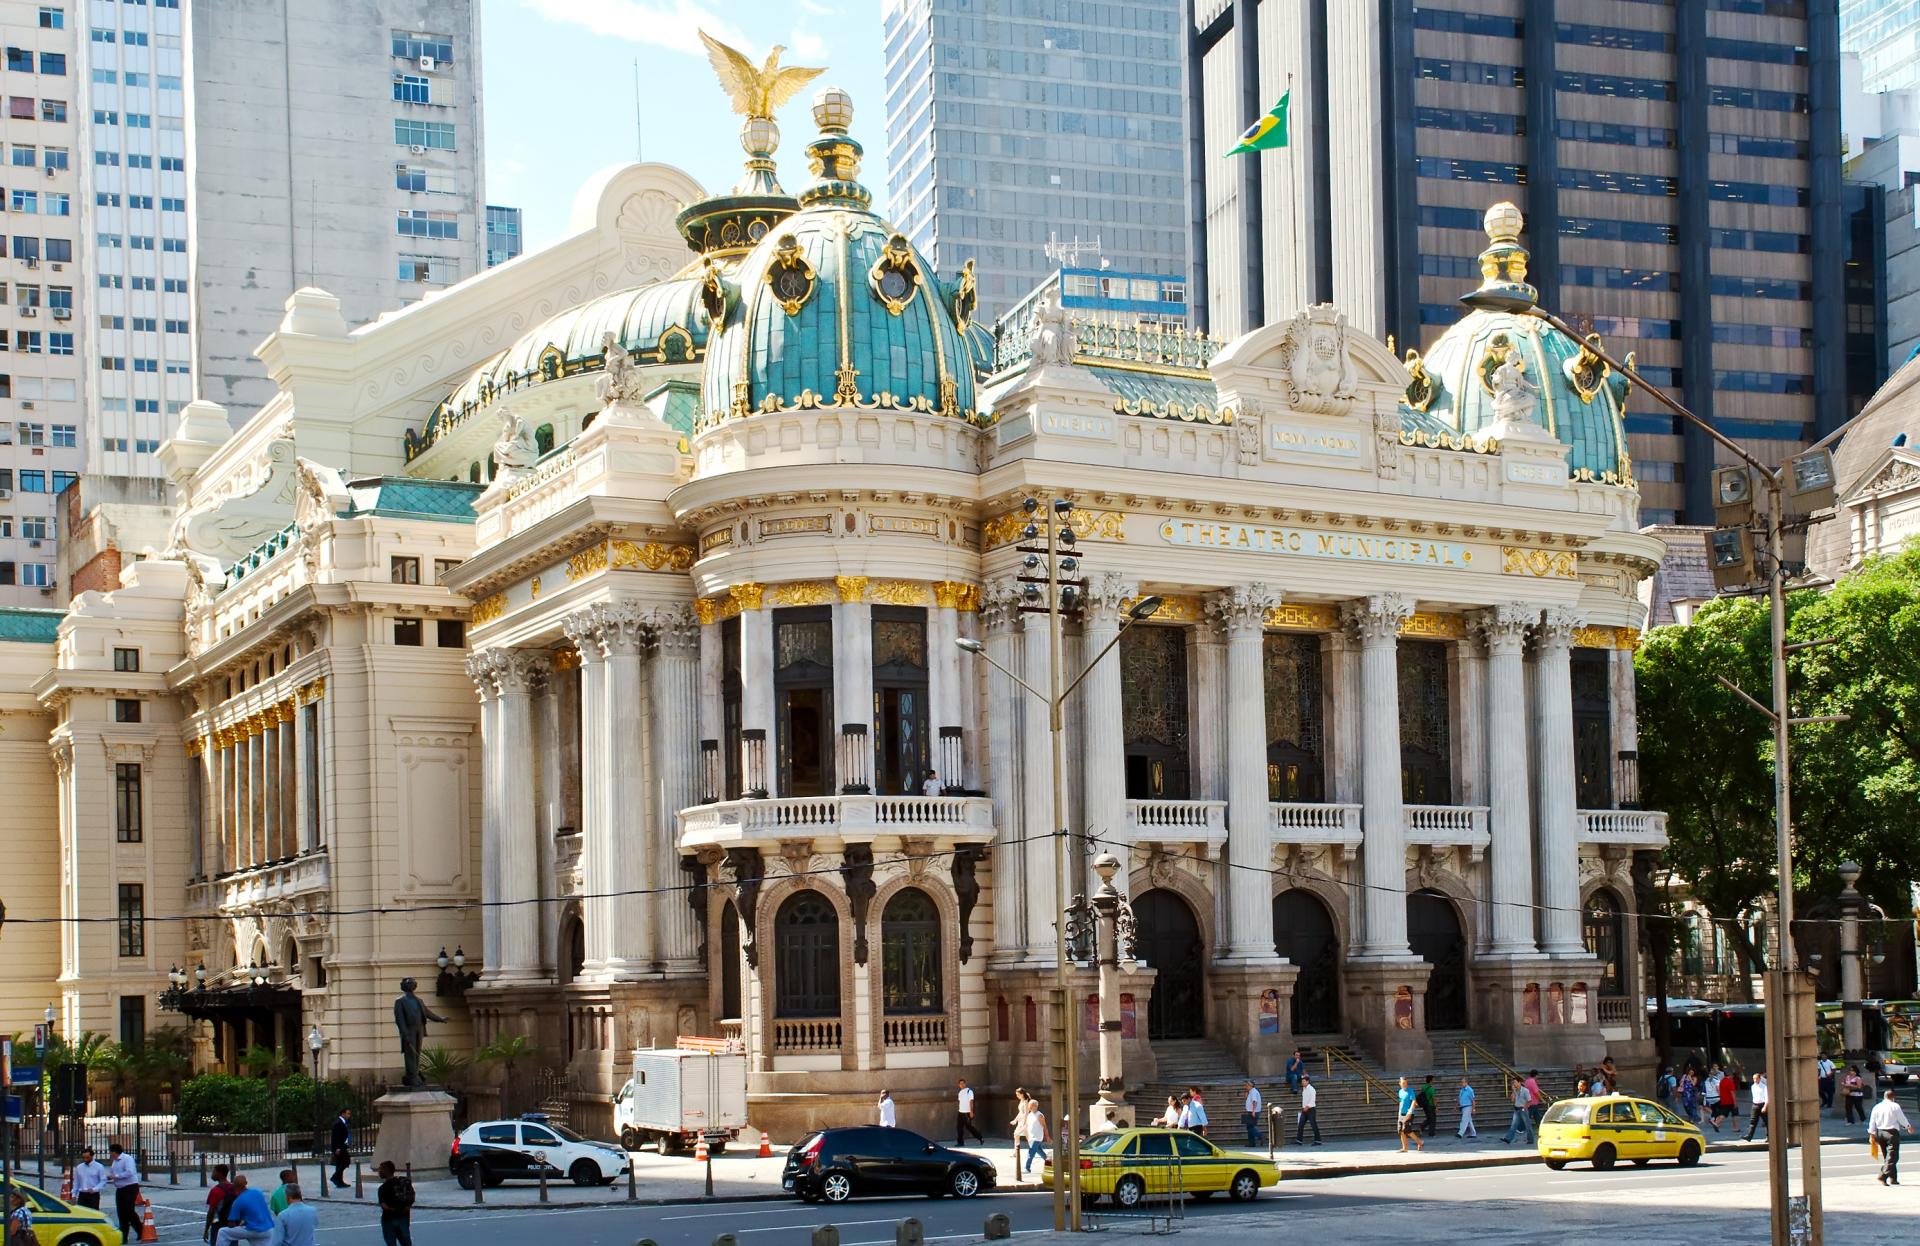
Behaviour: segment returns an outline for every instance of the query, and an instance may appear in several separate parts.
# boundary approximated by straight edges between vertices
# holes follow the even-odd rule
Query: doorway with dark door
[[[1169,889],[1152,889],[1132,901],[1136,922],[1138,955],[1157,971],[1149,1009],[1149,1038],[1162,1040],[1199,1038],[1205,1034],[1205,949],[1196,915],[1184,899]]]
[[[774,681],[778,758],[778,796],[822,796],[835,794],[833,752],[837,733],[833,724],[834,652],[830,609],[822,608],[779,609],[774,612]]]
[[[1340,1031],[1339,946],[1333,920],[1326,906],[1318,897],[1303,888],[1292,888],[1277,895],[1271,904],[1276,951],[1299,969],[1292,997],[1292,1031],[1297,1034],[1326,1034]]]
[[[1435,890],[1420,890],[1406,897],[1408,936],[1412,952],[1431,964],[1425,999],[1426,1028],[1430,1030],[1464,1029],[1468,1023],[1467,945],[1453,901]]]
[[[928,737],[928,664],[925,608],[874,606],[872,621],[875,750],[874,791],[885,795],[918,794],[926,781],[932,757]]]

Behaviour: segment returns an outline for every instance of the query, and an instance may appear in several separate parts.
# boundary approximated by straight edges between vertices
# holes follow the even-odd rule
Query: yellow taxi
[[[1550,1105],[1539,1128],[1538,1153],[1549,1168],[1557,1170],[1576,1160],[1590,1160],[1595,1169],[1607,1170],[1623,1159],[1643,1166],[1655,1159],[1674,1159],[1682,1166],[1694,1166],[1706,1150],[1703,1132],[1675,1113],[1651,1101],[1625,1096],[1610,1095],[1560,1100]]]
[[[1234,1201],[1254,1200],[1262,1187],[1280,1181],[1280,1168],[1265,1155],[1226,1151],[1190,1130],[1148,1126],[1093,1133],[1080,1144],[1080,1180],[1083,1204],[1105,1195],[1121,1208],[1133,1208],[1149,1198],[1188,1195],[1201,1199],[1225,1192]],[[1051,1183],[1053,1169],[1051,1157],[1042,1168],[1042,1182]]]
[[[65,1201],[34,1186],[14,1179],[12,1189],[23,1196],[31,1213],[36,1240],[42,1246],[123,1246],[123,1237],[115,1222],[103,1212]]]

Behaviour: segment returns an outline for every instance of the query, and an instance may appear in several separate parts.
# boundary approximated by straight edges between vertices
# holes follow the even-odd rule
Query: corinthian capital
[[[1086,619],[1092,625],[1116,625],[1120,615],[1128,603],[1138,595],[1138,584],[1115,572],[1099,572],[1089,578],[1084,598]]]
[[[1539,608],[1530,605],[1508,603],[1477,612],[1469,621],[1470,634],[1492,654],[1520,653],[1523,648],[1529,629],[1539,617]]]
[[[1228,635],[1258,634],[1263,628],[1267,612],[1280,604],[1281,594],[1267,584],[1253,583],[1233,586],[1206,598],[1206,609],[1215,626]]]
[[[699,640],[699,623],[691,604],[676,603],[657,607],[651,611],[649,620],[659,652],[663,656],[697,656]]]
[[[595,607],[600,623],[599,640],[606,658],[643,655],[652,638],[653,632],[646,608],[632,601],[614,601]]]
[[[471,650],[465,661],[466,672],[474,683],[483,702],[492,699],[497,693],[495,674],[500,655],[497,649]]]
[[[1363,644],[1390,642],[1396,638],[1400,628],[1413,613],[1414,601],[1404,594],[1382,593],[1344,602],[1341,607],[1341,619],[1354,639]]]
[[[1011,627],[1018,618],[1018,607],[1020,600],[1019,585],[1015,577],[1009,575],[992,578],[984,587],[981,599],[981,616],[984,627],[990,631]]]
[[[1550,607],[1542,610],[1534,632],[1535,643],[1543,650],[1564,649],[1570,647],[1574,632],[1582,625],[1582,620],[1576,612],[1564,607]]]
[[[527,693],[544,683],[550,670],[550,658],[546,653],[532,650],[507,649],[491,651],[495,654],[494,678],[502,695]]]

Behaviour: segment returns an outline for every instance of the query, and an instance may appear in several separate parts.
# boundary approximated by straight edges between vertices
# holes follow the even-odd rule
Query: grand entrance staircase
[[[1395,1098],[1402,1073],[1417,1086],[1427,1073],[1434,1074],[1440,1130],[1450,1134],[1457,1126],[1457,1082],[1464,1071],[1477,1092],[1476,1124],[1481,1135],[1503,1136],[1509,1119],[1507,1078],[1514,1070],[1492,1046],[1468,1031],[1435,1031],[1430,1033],[1434,1054],[1433,1066],[1417,1069],[1387,1069],[1341,1035],[1303,1036],[1299,1043],[1318,1094],[1317,1113],[1322,1135],[1328,1139],[1391,1134],[1395,1129]],[[1195,1084],[1201,1088],[1210,1121],[1208,1136],[1221,1145],[1240,1146],[1247,1142],[1242,1120],[1245,1073],[1228,1051],[1209,1039],[1155,1042],[1159,1073],[1152,1083],[1128,1090],[1128,1097],[1142,1121],[1162,1111],[1168,1096]],[[1299,1098],[1288,1091],[1283,1075],[1258,1080],[1268,1114],[1276,1104],[1283,1107],[1287,1141],[1290,1145]],[[1548,1101],[1572,1094],[1575,1079],[1569,1069],[1540,1069],[1538,1080]]]

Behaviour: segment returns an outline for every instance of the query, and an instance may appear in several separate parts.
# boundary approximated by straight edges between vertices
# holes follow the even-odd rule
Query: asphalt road
[[[1699,1246],[1700,1242],[1757,1243],[1767,1240],[1765,1153],[1715,1155],[1689,1171],[1667,1164],[1597,1173],[1581,1166],[1556,1173],[1532,1166],[1284,1182],[1245,1206],[1216,1200],[1190,1205],[1181,1224],[1185,1233],[1251,1233],[1275,1241],[1280,1233],[1349,1246],[1469,1239],[1479,1246],[1531,1246],[1536,1243],[1631,1242],[1632,1246]],[[844,1246],[891,1246],[897,1220],[918,1217],[929,1241],[974,1241],[989,1213],[1008,1213],[1018,1239],[1051,1231],[1051,1201],[1047,1194],[1004,1194],[963,1202],[919,1198],[858,1200],[835,1208],[780,1202],[530,1210],[432,1211],[415,1215],[412,1238],[420,1246],[487,1246],[549,1242],[583,1246],[628,1246],[646,1236],[665,1246],[707,1246],[721,1233],[735,1233],[741,1246],[804,1246],[814,1225],[839,1225]],[[1914,1184],[1893,1191],[1877,1185],[1864,1146],[1829,1144],[1824,1158],[1828,1246],[1909,1246],[1920,1209],[1920,1146],[1915,1146]],[[322,1246],[380,1241],[374,1209],[337,1203],[322,1206]],[[193,1240],[185,1213],[163,1208],[162,1240]]]

